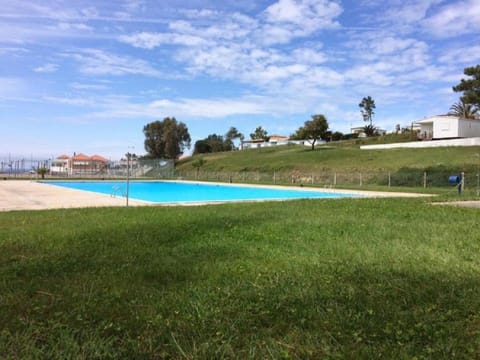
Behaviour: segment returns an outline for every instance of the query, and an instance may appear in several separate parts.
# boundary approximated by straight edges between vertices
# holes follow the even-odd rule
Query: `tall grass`
[[[309,200],[252,204],[235,204],[181,208],[119,208],[0,213],[0,358],[103,358],[366,358],[476,358],[480,351],[480,240],[477,209],[433,206],[423,199],[344,199],[338,200]]]

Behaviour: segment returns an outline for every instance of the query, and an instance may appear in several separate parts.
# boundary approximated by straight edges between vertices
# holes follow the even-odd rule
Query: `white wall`
[[[455,117],[436,117],[433,122],[433,138],[435,139],[450,138],[454,138],[459,137],[458,128],[458,123],[459,119]]]
[[[474,138],[458,139],[442,140],[424,141],[420,141],[401,143],[386,144],[376,145],[364,145],[359,148],[365,150],[385,149],[402,148],[428,148],[435,147],[458,146],[480,146],[480,137],[476,137]]]
[[[460,119],[459,124],[459,137],[480,137],[480,120],[479,120]]]

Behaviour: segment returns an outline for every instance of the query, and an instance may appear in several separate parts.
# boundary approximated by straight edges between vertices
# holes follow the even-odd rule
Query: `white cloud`
[[[111,98],[106,101],[102,104],[103,110],[84,115],[88,118],[158,118],[159,114],[167,114],[174,115],[178,117],[199,118],[222,118],[227,116],[265,114],[271,113],[271,108],[262,102],[260,97],[254,98],[248,98],[230,99],[226,98],[206,99],[197,98],[169,100],[171,99],[160,99],[147,103],[135,103],[123,98],[119,99]]]
[[[25,49],[26,48],[14,47],[0,47],[0,55],[18,56],[19,55],[29,53],[29,50]]]
[[[299,48],[294,49],[292,53],[292,57],[298,62],[305,64],[310,64],[314,65],[321,64],[329,60],[326,54],[315,49],[309,48],[303,48],[299,47]]]
[[[217,18],[222,16],[221,12],[209,9],[180,9],[179,12],[184,15],[188,18],[192,19],[205,18]]]
[[[447,4],[440,8],[437,12],[425,19],[423,23],[427,31],[436,36],[445,38],[456,36],[460,34],[477,34],[480,29],[480,2],[477,0],[465,0]]]
[[[90,7],[84,8],[80,10],[80,13],[87,18],[95,18],[99,16],[99,12],[98,12],[97,8],[93,7]]]
[[[60,22],[52,26],[48,26],[47,28],[55,31],[68,32],[78,32],[76,31],[83,32],[87,31],[89,32],[93,30],[93,28],[85,24],[81,23],[64,22]]]
[[[368,81],[369,84],[379,86],[391,86],[394,82],[394,77],[390,75],[392,67],[391,64],[387,63],[380,62],[374,64],[358,65],[354,66],[344,73],[348,80],[352,82],[359,82]]]
[[[298,1],[292,0],[281,0],[268,7],[266,10],[267,19],[272,22],[286,22],[299,23],[303,17],[301,5]]]
[[[286,26],[280,26],[267,24],[263,26],[261,30],[257,34],[257,41],[265,45],[285,44],[291,41],[295,36],[294,30]]]
[[[158,112],[179,114],[183,116],[211,118],[218,118],[235,115],[260,114],[264,114],[269,111],[258,101],[251,101],[239,99],[182,99],[176,102],[165,100],[156,101],[149,104],[149,109],[158,114]]]
[[[167,34],[159,33],[149,33],[144,32],[131,35],[123,35],[119,37],[119,41],[129,44],[135,47],[148,49],[152,49],[162,44],[169,42],[169,37]]]
[[[89,84],[79,83],[75,82],[75,83],[70,84],[70,87],[76,90],[79,90],[84,91],[82,90],[92,91],[105,90],[109,89],[109,87],[105,85],[101,84]]]
[[[7,100],[11,98],[21,96],[27,91],[28,87],[25,81],[21,79],[12,77],[0,77],[0,101],[3,98]]]
[[[321,44],[317,41],[316,46],[307,48],[280,49],[274,45],[291,43],[292,39],[310,34],[321,28],[338,26],[334,19],[343,11],[337,2],[324,0],[281,0],[268,8],[258,19],[233,12],[211,22],[207,21],[200,26],[193,22],[183,19],[170,22],[167,32],[144,32],[120,36],[118,40],[138,48],[153,49],[167,45],[177,45],[174,57],[192,75],[205,74],[224,79],[234,80],[259,86],[273,88],[289,82],[298,77],[302,78],[306,77],[305,73],[311,73],[311,67],[327,62],[327,55],[319,51]],[[201,14],[207,19],[214,13],[207,11]],[[336,77],[329,77],[329,81]],[[294,14],[289,12],[294,9]]]
[[[471,64],[478,63],[480,62],[480,45],[475,45],[473,46],[465,46],[451,47],[448,51],[444,52],[440,55],[438,59],[441,63],[445,63],[453,65],[459,64],[463,64],[471,66]]]
[[[91,75],[112,75],[116,76],[129,75],[141,75],[155,77],[163,76],[161,72],[157,70],[144,60],[133,58],[129,56],[121,56],[95,49],[83,49],[76,53],[65,53],[64,56],[75,60],[80,63],[80,72]]]
[[[383,36],[374,40],[371,44],[371,49],[376,55],[393,54],[405,50],[415,45],[416,41],[417,40],[405,38],[407,39],[392,36],[388,36],[384,37]]]
[[[120,41],[127,43],[135,47],[147,49],[153,49],[160,46],[164,44],[171,44],[187,46],[197,46],[202,45],[208,43],[200,37],[191,35],[176,34],[162,33],[151,33],[143,32],[138,34],[130,35],[124,35],[119,37]]]
[[[336,1],[322,0],[280,0],[270,6],[265,10],[267,22],[276,23],[291,23],[302,27],[306,24],[312,26],[315,19],[315,29],[322,28],[335,27],[339,24],[333,20],[343,12],[342,8]]]
[[[418,29],[419,22],[423,20],[434,5],[442,2],[444,0],[403,0],[399,1],[394,1],[385,3],[385,1],[381,1],[381,4],[377,4],[373,5],[372,9],[377,9],[387,4],[385,13],[379,13],[373,10],[369,16],[371,22],[380,22],[385,24],[391,28],[394,27],[398,31],[408,30],[409,31],[413,28]]]
[[[40,73],[52,73],[57,71],[59,66],[57,64],[49,63],[35,68],[34,69],[33,71]]]
[[[266,8],[264,13],[266,22],[258,31],[257,38],[263,38],[266,45],[289,43],[288,42],[295,38],[308,36],[321,29],[331,29],[338,28],[340,25],[336,19],[343,11],[342,7],[337,2],[329,0],[280,0]]]
[[[64,97],[48,96],[44,96],[42,99],[48,102],[50,102],[58,104],[62,104],[78,106],[84,106],[91,105],[91,106],[95,105],[96,101],[92,99],[79,98],[75,97]]]

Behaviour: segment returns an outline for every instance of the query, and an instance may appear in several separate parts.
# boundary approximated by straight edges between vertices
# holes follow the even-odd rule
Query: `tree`
[[[210,153],[212,152],[212,149],[209,143],[204,139],[202,139],[195,142],[194,147],[193,155],[199,154]]]
[[[460,117],[467,119],[476,119],[477,113],[478,113],[478,109],[473,106],[472,104],[468,104],[466,103],[462,100],[459,101],[451,106],[448,115],[452,115]]]
[[[368,124],[364,126],[363,129],[364,134],[368,137],[371,137],[378,134],[375,126],[371,124]]]
[[[360,101],[359,106],[361,109],[362,117],[365,122],[369,122],[369,125],[372,126],[372,121],[374,113],[374,109],[376,108],[375,103],[375,101],[369,96],[363,98],[361,102]]]
[[[232,140],[226,139],[222,135],[212,134],[207,136],[205,139],[199,140],[195,143],[194,150],[194,154],[205,153],[219,152],[226,151],[231,151],[233,146]]]
[[[244,138],[244,135],[238,131],[235,127],[230,127],[230,128],[226,134],[225,133],[225,138],[226,140],[231,142],[232,145],[232,149],[234,149],[234,140],[237,139],[239,139],[241,143],[242,142]]]
[[[343,140],[341,139],[345,136],[344,135],[343,133],[339,131],[336,131],[332,133],[331,138],[332,141],[336,141]]]
[[[268,141],[269,139],[267,131],[265,130],[260,126],[255,129],[254,133],[252,133],[251,132],[250,137],[252,140],[263,139],[264,141]]]
[[[37,169],[37,174],[40,175],[42,179],[45,179],[45,175],[48,173],[48,169],[44,167],[41,167]]]
[[[157,158],[178,159],[183,153],[186,148],[190,148],[191,140],[187,126],[183,123],[178,121],[173,117],[167,117],[162,121],[155,121],[144,126],[143,130],[145,137],[144,145],[149,157]]]
[[[472,67],[468,67],[464,69],[464,74],[471,77],[470,79],[461,79],[460,83],[452,88],[456,92],[463,92],[463,96],[460,98],[463,103],[473,105],[477,110],[480,109],[480,64]]]
[[[304,139],[308,141],[312,146],[312,150],[314,150],[315,144],[318,139],[325,139],[327,135],[328,129],[328,122],[325,116],[320,114],[321,115],[312,115],[311,117],[312,119],[305,122],[303,127],[300,127],[292,137],[296,139]]]

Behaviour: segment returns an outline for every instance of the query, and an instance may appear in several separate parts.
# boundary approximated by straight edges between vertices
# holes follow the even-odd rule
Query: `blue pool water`
[[[261,187],[196,183],[152,181],[131,181],[129,185],[129,198],[150,202],[159,203],[185,203],[225,201],[280,200],[314,198],[330,198],[353,197],[358,196],[351,194],[342,194],[331,192],[326,192],[307,190],[300,190],[269,187]],[[126,183],[117,181],[95,181],[67,182],[55,181],[53,182],[45,182],[51,185],[59,186],[81,190],[106,194],[118,197],[124,196],[126,191]]]

